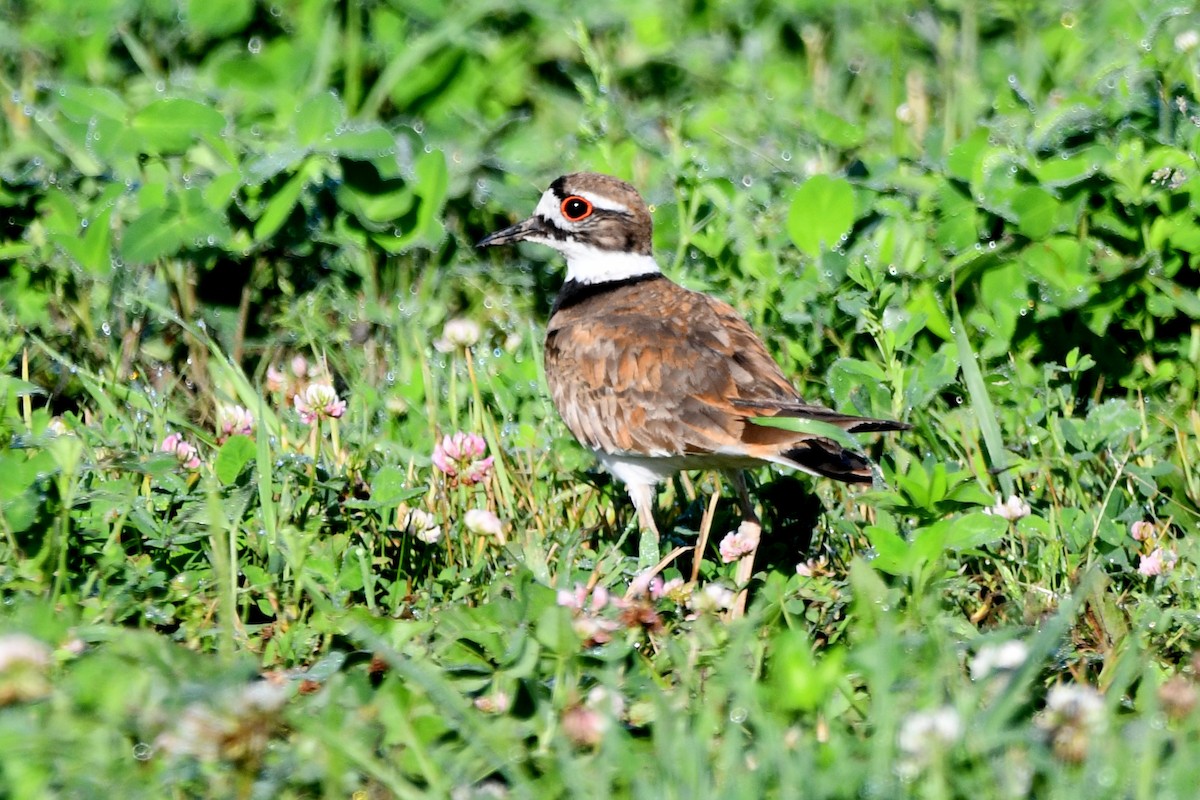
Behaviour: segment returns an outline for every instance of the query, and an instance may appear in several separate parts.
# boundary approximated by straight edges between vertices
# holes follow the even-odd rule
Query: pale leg
[[[638,552],[639,568],[644,569],[655,566],[660,559],[659,534],[653,518],[653,509],[655,494],[654,484],[630,483],[627,488],[637,513],[640,532]]]
[[[736,619],[744,614],[747,598],[747,585],[753,573],[754,560],[761,534],[761,524],[749,495],[743,471],[727,472],[738,493],[742,519],[739,528],[739,533],[752,535],[755,541],[754,547],[749,553],[738,560],[735,575],[735,579],[740,590],[731,609],[731,616]]]

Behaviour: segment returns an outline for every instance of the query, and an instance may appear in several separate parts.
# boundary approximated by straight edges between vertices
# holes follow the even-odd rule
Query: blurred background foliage
[[[1196,398],[1197,340],[1195,182],[1187,182],[1196,142],[1194,50],[1176,47],[1189,16],[1178,6],[1110,2],[1088,9],[1021,3],[704,3],[655,10],[618,2],[601,9],[560,8],[558,3],[280,3],[214,2],[14,3],[4,29],[3,217],[4,299],[17,325],[41,327],[55,298],[58,340],[148,335],[144,309],[123,299],[168,294],[187,317],[206,305],[225,344],[264,335],[279,309],[330,280],[381,303],[421,279],[479,267],[468,243],[503,217],[521,213],[550,178],[575,168],[603,169],[633,179],[655,204],[659,248],[682,279],[743,298],[753,289],[755,315],[798,369],[824,373],[827,337],[850,338],[845,265],[862,258],[900,283],[894,311],[925,318],[914,334],[924,355],[949,343],[951,290],[985,357],[1017,372],[1032,359],[1058,363],[1076,346],[1099,362],[1090,387],[1120,395],[1130,388],[1159,390],[1184,407]],[[498,281],[535,289],[543,307],[556,278],[500,273]],[[803,192],[792,188],[814,175],[831,175],[840,193]]]

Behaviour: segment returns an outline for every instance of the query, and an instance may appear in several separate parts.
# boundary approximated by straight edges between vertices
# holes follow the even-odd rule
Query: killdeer
[[[656,484],[681,469],[719,469],[730,473],[738,489],[745,530],[754,544],[737,568],[740,584],[750,579],[759,525],[740,470],[771,462],[844,482],[872,482],[871,463],[829,438],[754,423],[756,417],[794,417],[830,423],[851,433],[902,430],[911,427],[899,422],[846,415],[803,400],[743,318],[728,303],[676,284],[663,275],[652,254],[652,220],[646,203],[630,184],[605,174],[578,173],[558,177],[541,197],[531,218],[481,239],[480,247],[527,241],[548,245],[566,256],[566,278],[554,302],[544,344],[546,376],[556,408],[575,437],[593,452],[603,466],[627,486],[643,532],[640,554],[643,565],[657,561],[658,532],[652,515]]]

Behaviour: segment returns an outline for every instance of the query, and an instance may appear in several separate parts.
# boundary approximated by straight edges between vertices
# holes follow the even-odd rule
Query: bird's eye
[[[567,220],[575,222],[580,221],[592,214],[593,210],[593,204],[584,198],[577,196],[571,196],[564,199],[561,206],[561,210],[563,215]]]

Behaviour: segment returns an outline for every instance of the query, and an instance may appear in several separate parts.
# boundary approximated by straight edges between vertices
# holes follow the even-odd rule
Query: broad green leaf
[[[859,146],[864,140],[864,133],[862,127],[846,120],[830,112],[815,108],[809,115],[808,120],[814,133],[819,138],[841,149],[851,149]]]
[[[332,92],[322,92],[305,101],[297,112],[295,122],[296,141],[301,145],[315,148],[325,144],[333,137],[339,126],[345,122],[346,113],[343,105],[338,97]]]
[[[886,376],[882,369],[876,364],[858,359],[848,358],[839,358],[834,363],[830,370],[836,369],[867,380],[882,382],[886,380]]]
[[[122,255],[129,263],[149,263],[159,258],[169,256],[186,249],[221,245],[230,237],[230,230],[227,220],[204,204],[202,193],[199,189],[188,189],[171,198],[166,207],[150,209],[133,221],[125,230],[121,246]]]
[[[145,264],[150,263],[161,257],[175,253],[183,246],[185,240],[175,226],[166,223],[170,216],[164,208],[154,208],[142,214],[127,225],[122,236],[121,249],[123,258],[131,264]]]
[[[1150,282],[1159,289],[1163,297],[1167,298],[1176,309],[1194,320],[1200,320],[1200,298],[1194,289],[1184,287],[1174,282],[1157,277],[1152,277]]]
[[[256,451],[254,440],[244,435],[235,435],[228,438],[220,448],[214,461],[214,472],[219,481],[224,485],[228,485],[234,482],[245,466],[255,455]]]
[[[206,187],[202,190],[204,203],[209,207],[215,210],[223,210],[235,199],[236,193],[242,182],[242,177],[239,172],[231,170],[212,178]]]
[[[845,650],[820,648],[820,656],[814,654],[812,642],[800,631],[785,629],[777,634],[772,641],[768,673],[768,685],[761,687],[769,694],[771,703],[788,710],[812,711],[821,707],[843,679]]]
[[[953,252],[965,250],[979,241],[978,214],[976,205],[951,182],[945,182],[938,187],[935,195],[939,217],[935,235],[940,246]]]
[[[845,447],[856,451],[862,448],[855,438],[843,429],[833,424],[817,420],[794,417],[774,416],[776,417],[755,417],[750,419],[753,423],[761,426],[782,429],[831,439]]]
[[[265,241],[275,234],[283,225],[299,201],[308,180],[307,172],[302,169],[294,174],[267,202],[263,212],[256,222],[254,228],[254,238],[256,242]]]
[[[1074,308],[1086,302],[1098,289],[1089,268],[1087,251],[1075,237],[1059,236],[1040,242],[1031,243],[1022,253],[1026,272],[1038,282],[1047,298],[1059,309]]]
[[[10,375],[0,374],[0,397],[13,396],[20,397],[24,396],[43,395],[47,393],[43,388],[35,384]]]
[[[107,88],[68,85],[59,88],[57,104],[67,118],[80,123],[91,123],[98,117],[109,119],[123,124],[128,112],[128,108],[125,102],[118,94]]]
[[[941,520],[930,527],[944,528],[944,548],[958,550],[978,548],[999,541],[1009,529],[1009,522],[1002,517],[988,514],[979,511],[961,515],[955,518]]]
[[[440,219],[449,185],[449,175],[444,154],[438,150],[423,156],[418,162],[415,170],[417,179],[415,190],[422,200],[418,209],[418,229],[421,235],[432,241],[441,231]]]
[[[256,158],[249,160],[245,167],[244,172],[246,183],[257,186],[264,183],[279,174],[295,167],[308,157],[310,151],[306,148],[290,144],[273,149],[269,152]]]
[[[253,0],[186,0],[186,17],[192,36],[217,38],[241,30],[252,17],[255,5]]]
[[[1026,186],[1015,193],[1011,200],[1012,209],[1017,219],[1018,230],[1027,237],[1034,240],[1044,239],[1055,227],[1055,213],[1059,202],[1042,188],[1035,186]]]
[[[1031,170],[1033,174],[1043,186],[1054,189],[1068,187],[1087,180],[1099,172],[1100,164],[1112,158],[1111,154],[1103,145],[1092,145],[1071,155],[1054,156],[1032,163]]]
[[[899,534],[880,526],[868,526],[863,529],[874,551],[874,558],[869,562],[873,568],[892,575],[901,576],[909,574],[913,567],[912,548]]]
[[[409,487],[404,472],[395,466],[385,466],[377,471],[371,482],[371,496],[372,500],[384,505],[389,504],[398,504],[401,497]]]
[[[413,189],[409,183],[400,179],[381,179],[370,163],[361,162],[353,165],[347,164],[345,170],[345,181],[337,190],[337,201],[370,230],[383,230],[385,226],[389,227],[405,225],[405,233],[416,235],[415,224],[401,219],[412,210],[415,200]]]
[[[313,146],[315,150],[344,158],[360,160],[368,160],[393,155],[396,151],[396,144],[394,136],[381,126],[371,126],[347,128]]]
[[[84,268],[94,276],[103,277],[109,275],[112,270],[111,243],[111,218],[114,208],[110,205],[90,220],[77,249],[77,257]]]
[[[824,249],[835,249],[852,227],[856,216],[854,192],[850,184],[844,180],[817,174],[800,186],[794,194],[790,206],[787,223],[788,233],[794,244],[806,254],[815,257]]]
[[[991,147],[981,153],[973,172],[970,185],[976,202],[985,209],[1009,222],[1016,223],[1017,218],[1013,202],[1024,187],[1018,182],[1017,175],[1020,166],[1019,158],[1007,148]]]
[[[946,169],[949,175],[962,181],[970,181],[975,174],[977,165],[984,153],[989,147],[989,133],[986,128],[980,127],[969,136],[961,141],[952,148],[946,159]]]
[[[142,137],[149,148],[165,152],[182,152],[198,140],[206,136],[219,137],[225,125],[225,117],[214,109],[195,101],[181,98],[158,100],[137,112],[132,119],[132,126]]]

